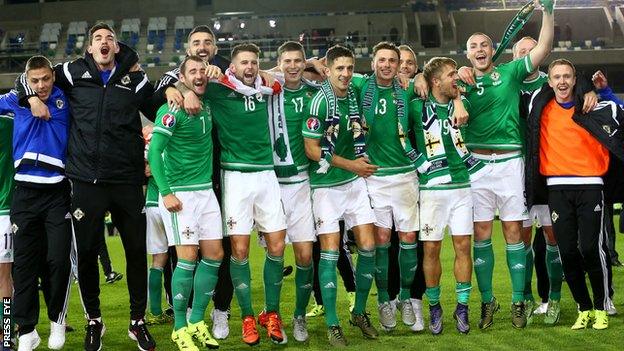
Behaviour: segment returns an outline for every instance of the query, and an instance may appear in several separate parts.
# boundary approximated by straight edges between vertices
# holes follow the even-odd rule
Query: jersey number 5
[[[476,84],[477,90],[478,88],[477,95],[481,96],[484,92],[483,82],[477,82]]]

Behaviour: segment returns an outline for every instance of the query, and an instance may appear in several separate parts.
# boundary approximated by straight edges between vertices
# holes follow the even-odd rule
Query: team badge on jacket
[[[122,77],[121,82],[124,85],[128,85],[131,81],[130,77],[128,76],[130,75],[124,75],[126,76]]]
[[[58,109],[62,109],[64,106],[64,101],[61,99],[57,99],[56,102],[56,106]]]
[[[84,212],[79,208],[77,208],[73,213],[74,218],[79,221],[84,217]]]

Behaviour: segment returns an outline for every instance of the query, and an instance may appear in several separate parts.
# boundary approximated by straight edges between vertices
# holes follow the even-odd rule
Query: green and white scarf
[[[321,91],[325,98],[327,103],[327,115],[324,122],[324,135],[321,140],[321,158],[319,162],[320,167],[315,173],[326,173],[330,166],[339,132],[340,114],[337,98],[328,79],[321,84]],[[365,135],[366,127],[366,121],[360,115],[356,96],[352,86],[350,84],[347,92],[348,106],[348,122],[353,133],[353,139],[355,155],[356,158],[366,155]]]
[[[422,117],[422,130],[425,147],[423,154],[430,165],[422,175],[426,181],[426,186],[431,186],[450,183],[452,180],[448,164],[447,155],[442,138],[443,128],[442,120],[439,119],[436,113],[437,104],[430,99],[423,102]],[[460,157],[469,174],[471,183],[490,172],[490,166],[475,158],[468,150],[464,142],[459,128],[453,126],[449,130],[456,151]],[[453,100],[448,103],[448,116],[451,117],[454,109]]]
[[[408,128],[409,123],[407,110],[407,95],[395,77],[392,84],[392,88],[394,91],[394,96],[397,109],[397,128],[400,141],[406,155],[411,162],[415,164],[416,168],[424,172],[428,166],[423,155],[413,148],[405,132]],[[367,84],[361,95],[363,114],[369,126],[369,129],[373,129],[375,112],[378,101],[379,89],[376,80],[376,76],[373,75],[367,79]]]
[[[272,146],[272,150],[274,169],[277,176],[283,178],[294,176],[298,174],[298,171],[292,156],[286,125],[286,118],[284,114],[284,105],[283,90],[281,82],[276,81],[272,87],[268,87],[264,86],[261,77],[257,76],[253,87],[249,87],[236,78],[229,68],[218,82],[246,96],[258,96],[267,95],[268,124]]]

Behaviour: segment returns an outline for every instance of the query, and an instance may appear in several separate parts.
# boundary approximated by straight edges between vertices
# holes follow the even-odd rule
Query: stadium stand
[[[163,0],[139,0],[135,2],[111,1],[109,6],[101,8],[94,14],[89,9],[89,1],[72,1],[71,10],[61,11],[64,1],[32,5],[0,5],[0,10],[5,10],[9,6],[11,11],[0,11],[0,27],[4,29],[0,46],[0,70],[10,71],[31,54],[39,52],[58,62],[76,57],[84,52],[87,28],[103,18],[116,29],[120,40],[137,50],[146,66],[164,69],[178,64],[184,56],[187,36],[195,24],[205,23],[213,25],[220,53],[228,57],[231,47],[243,41],[254,41],[262,48],[261,60],[266,63],[274,61],[277,47],[285,40],[298,40],[303,44],[308,56],[323,56],[329,46],[339,43],[352,47],[357,57],[363,59],[369,57],[373,45],[382,40],[410,44],[422,58],[438,55],[451,55],[458,60],[464,60],[465,41],[469,32],[484,31],[491,34],[495,42],[499,42],[502,30],[517,11],[527,0],[395,0],[368,3],[365,9],[357,0],[344,0],[339,3],[321,0],[322,6],[304,2],[285,2],[277,0],[264,0],[262,6],[252,6],[242,0],[213,0],[210,5],[202,6],[191,0],[181,0],[173,4]],[[590,57],[588,50],[624,47],[624,37],[620,28],[624,27],[624,0],[611,1],[591,0],[558,0],[555,52],[575,52],[584,57]],[[536,13],[520,35],[538,36],[540,14]],[[136,15],[119,18],[120,13]],[[572,29],[569,23],[575,23],[575,27],[584,30]],[[612,61],[610,55],[603,60]],[[240,8],[250,9],[241,13]],[[9,17],[8,12],[18,14]]]

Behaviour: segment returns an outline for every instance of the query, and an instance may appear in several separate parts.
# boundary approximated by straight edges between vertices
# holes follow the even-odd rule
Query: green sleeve
[[[365,87],[367,84],[368,80],[368,76],[356,73],[352,76],[351,82],[352,86],[357,94],[359,95]]]
[[[158,110],[148,154],[148,161],[152,173],[158,187],[159,191],[163,196],[172,193],[167,180],[164,168],[163,153],[171,136],[172,136],[179,122],[179,116],[176,114],[169,111],[167,104],[165,104]]]
[[[513,77],[521,84],[524,80],[534,69],[533,65],[530,59],[530,54],[523,57],[502,65],[500,66],[506,67],[503,69],[508,69]]]
[[[414,87],[415,83],[413,79],[411,79],[409,84],[406,90],[405,91],[407,96],[406,98],[408,102],[417,97],[415,91],[414,92]]]
[[[158,133],[154,133],[151,140],[148,155],[148,160],[153,177],[158,187],[160,193],[164,196],[172,193],[167,180],[164,167],[164,163],[162,155],[169,140],[169,138],[166,134]]]
[[[324,126],[327,113],[327,108],[326,101],[323,94],[319,91],[312,99],[310,103],[309,118],[303,120],[302,125],[302,135],[306,138],[316,139],[320,139],[323,135],[324,131]]]

